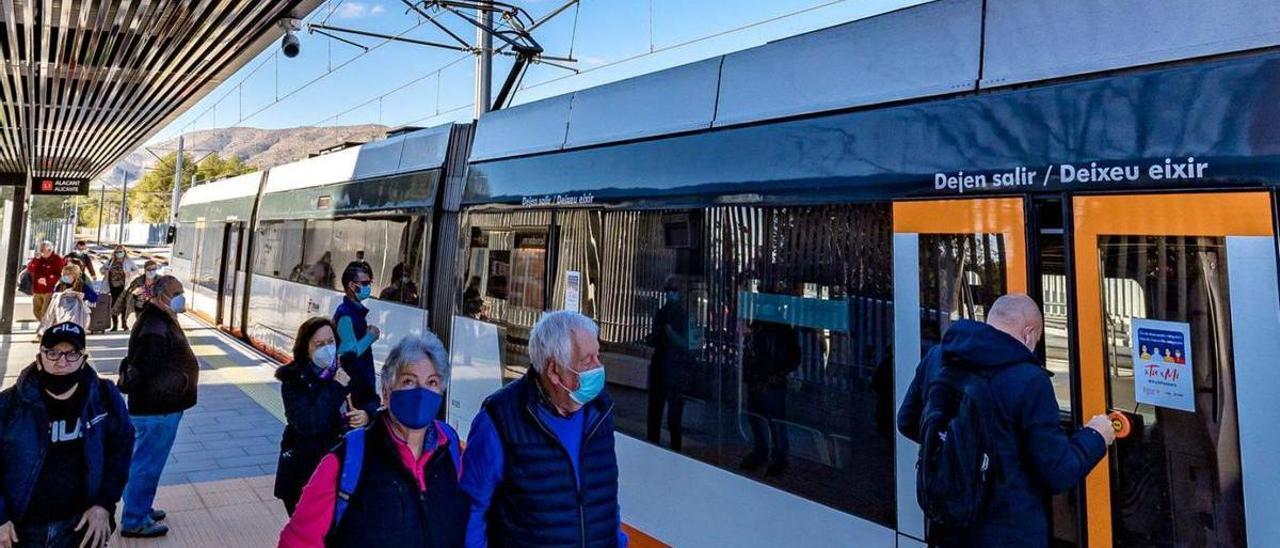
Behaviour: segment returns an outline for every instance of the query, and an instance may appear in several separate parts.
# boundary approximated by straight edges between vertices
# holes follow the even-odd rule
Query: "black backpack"
[[[944,364],[939,373],[926,387],[920,429],[920,448],[917,466],[917,499],[926,517],[932,524],[948,528],[967,528],[975,525],[990,499],[996,473],[989,426],[996,409],[989,385],[989,378],[976,371],[961,366]]]

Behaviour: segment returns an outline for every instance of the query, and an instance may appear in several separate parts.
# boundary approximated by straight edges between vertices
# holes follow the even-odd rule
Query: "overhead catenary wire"
[[[434,76],[437,77],[445,70],[459,63],[464,60],[471,58],[471,54],[467,54],[456,58],[441,66],[420,76],[401,84],[396,87],[332,115],[323,118],[312,125],[319,125],[325,121],[330,120],[336,121],[339,117],[369,105],[376,101],[381,102],[384,98],[401,91],[411,86]],[[438,109],[438,102],[439,88],[437,88],[437,111]]]
[[[821,3],[676,43],[659,47],[653,40],[653,23],[652,2],[648,1],[650,22],[649,29],[650,51],[579,70],[575,73],[556,77],[532,84],[520,83],[519,89],[525,90],[534,89],[577,76],[637,60],[646,57],[765,25],[796,16],[845,3],[850,0],[830,0]],[[428,72],[393,89],[374,96],[332,115],[324,117],[321,121],[336,120],[342,116],[384,99],[388,96],[433,76],[437,78],[435,113],[404,123],[411,124],[455,112],[471,105],[467,105],[440,111],[440,100],[443,70],[471,56],[467,55],[453,60],[441,67]],[[250,120],[285,101],[294,95],[348,66],[385,45],[392,40],[384,40],[361,53],[281,96],[274,101],[244,116],[242,104],[236,124]],[[568,58],[572,58],[576,49],[576,36],[580,18],[581,0],[569,0],[531,24],[530,30],[537,28],[574,4],[574,20],[572,25]],[[275,60],[278,52],[270,58],[265,59],[238,83],[235,89],[242,95],[242,89],[248,79],[259,71],[268,62]],[[230,91],[183,128],[191,128],[231,93]],[[417,29],[426,24],[427,20],[419,20],[416,24],[395,36],[401,36]],[[334,12],[343,0],[339,0],[329,12]],[[496,49],[505,50],[508,46],[504,45]],[[552,65],[558,68],[568,68],[558,65]]]
[[[848,2],[850,0],[831,0],[825,2],[736,27],[694,38],[673,44],[656,48],[649,52],[634,55],[585,69],[580,70],[579,74],[564,75],[526,86],[524,89],[532,89],[580,75],[597,71],[609,67],[629,62],[652,55],[688,46],[693,44],[772,23],[802,14],[824,9],[831,6]]]
[[[238,124],[251,119],[302,90],[333,74],[350,65],[354,62],[390,43],[393,40],[384,40],[371,46],[367,50],[357,54],[351,58],[336,66],[330,66],[327,71],[282,96],[277,93],[277,98],[273,101],[246,116],[243,115],[243,98],[241,97],[240,115],[235,123]],[[271,56],[265,58],[251,71],[247,74],[231,89],[214,101],[212,105],[193,117],[189,123],[181,127],[177,134],[184,134],[195,129],[196,123],[210,113],[216,105],[224,101],[234,92],[242,93],[242,88],[248,81],[269,63],[276,62],[278,67],[278,60],[279,52],[275,51]],[[427,22],[420,21],[395,35],[399,37],[414,31]],[[317,10],[308,15],[304,20],[318,17],[323,10]],[[276,85],[278,89],[279,80],[277,68]],[[171,135],[165,138],[172,138],[177,135]]]

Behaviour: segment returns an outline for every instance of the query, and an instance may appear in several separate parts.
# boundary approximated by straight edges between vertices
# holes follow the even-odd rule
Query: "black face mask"
[[[63,394],[70,390],[83,379],[85,370],[84,364],[82,362],[80,368],[76,371],[72,373],[64,375],[56,375],[46,371],[42,363],[37,370],[37,377],[41,387],[50,394],[59,395]]]

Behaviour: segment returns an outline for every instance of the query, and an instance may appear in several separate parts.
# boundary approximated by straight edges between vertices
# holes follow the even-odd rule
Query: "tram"
[[[473,124],[432,128],[192,190],[183,198],[174,268],[196,286],[196,312],[266,349],[288,349],[290,332],[306,315],[330,313],[340,295],[331,287],[291,275],[324,260],[339,266],[363,248],[382,288],[395,264],[413,264],[421,292],[417,303],[373,302],[378,324],[440,332],[455,358],[449,420],[464,430],[485,391],[466,388],[481,378],[498,387],[526,369],[528,331],[545,310],[574,309],[597,320],[617,429],[622,515],[637,545],[923,546],[924,522],[915,498],[915,446],[894,430],[895,410],[923,352],[958,318],[980,319],[997,296],[1028,293],[1045,309],[1044,358],[1065,427],[1112,409],[1126,414],[1134,427],[1080,487],[1052,500],[1053,543],[1057,546],[1266,546],[1280,542],[1280,471],[1267,458],[1280,444],[1280,415],[1270,402],[1280,385],[1270,366],[1280,351],[1280,297],[1276,240],[1280,153],[1280,26],[1280,5],[1256,0],[1218,2],[1056,2],[1049,0],[940,0],[640,77],[489,113]],[[399,147],[398,162],[367,172],[379,147]],[[431,155],[409,147],[413,139],[432,140]]]

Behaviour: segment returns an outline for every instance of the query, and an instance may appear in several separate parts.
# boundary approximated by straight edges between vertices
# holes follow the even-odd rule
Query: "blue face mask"
[[[181,313],[185,311],[185,296],[180,294],[172,298],[170,302],[170,308],[176,313]]]
[[[64,284],[71,284],[73,280],[71,276],[66,275],[62,275],[64,276],[61,276],[60,281]]]
[[[363,301],[369,298],[371,295],[372,290],[371,285],[362,285],[358,287],[355,295],[358,301]]]
[[[415,430],[427,427],[437,416],[443,402],[443,396],[427,388],[421,387],[410,388],[392,391],[390,395],[389,410],[392,416],[400,423],[406,427]]]
[[[570,393],[571,399],[580,405],[585,405],[596,398],[603,391],[605,384],[605,368],[601,366],[581,373],[574,372],[579,378],[579,388]],[[566,370],[572,371],[574,370],[566,368]]]

